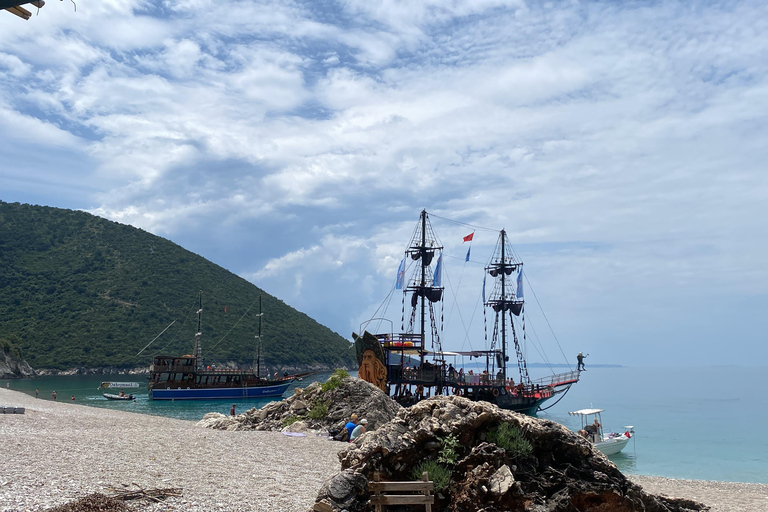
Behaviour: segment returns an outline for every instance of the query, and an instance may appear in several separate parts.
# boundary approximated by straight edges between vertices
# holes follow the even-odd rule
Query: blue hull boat
[[[251,387],[229,388],[180,388],[172,389],[168,387],[164,389],[160,388],[153,388],[149,390],[149,398],[155,400],[172,400],[237,399],[248,398],[277,397],[282,396],[291,383],[293,379],[282,383]]]
[[[242,369],[220,368],[213,366],[204,366],[201,362],[201,322],[202,302],[201,297],[198,307],[198,326],[195,338],[195,353],[181,356],[155,356],[150,366],[149,399],[154,400],[187,400],[232,399],[271,397],[280,397],[295,379],[299,379],[309,373],[293,375],[284,374],[281,378],[276,372],[273,378],[260,376],[261,312],[259,315],[259,349],[254,370]],[[261,295],[259,299],[261,311]]]

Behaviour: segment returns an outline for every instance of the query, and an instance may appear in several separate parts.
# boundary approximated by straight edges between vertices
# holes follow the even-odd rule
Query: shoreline
[[[233,510],[304,512],[311,508],[323,482],[339,470],[338,453],[345,445],[320,437],[289,437],[280,433],[259,431],[235,432],[204,429],[196,426],[196,422],[35,398],[22,392],[0,389],[0,405],[26,407],[24,415],[0,415],[0,443],[4,448],[4,463],[0,475],[0,512],[37,511],[72,501],[95,492],[110,494],[108,489],[136,483],[145,489],[182,488],[183,496],[152,505],[141,506],[142,511],[168,510],[175,511]],[[647,492],[698,501],[711,507],[712,512],[768,512],[768,484],[739,483],[627,475],[629,480],[642,486]]]

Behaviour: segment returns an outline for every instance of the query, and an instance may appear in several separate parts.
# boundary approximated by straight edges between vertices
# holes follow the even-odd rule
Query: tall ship
[[[270,397],[280,397],[294,380],[304,375],[285,375],[279,378],[276,373],[274,378],[262,377],[260,370],[261,335],[262,323],[261,296],[259,296],[259,321],[257,350],[253,368],[249,369],[234,369],[203,366],[201,354],[202,322],[202,292],[199,297],[197,314],[198,318],[193,355],[171,356],[155,356],[150,367],[149,398],[155,400],[235,399]]]
[[[359,367],[359,377],[377,386],[401,404],[408,405],[433,395],[460,395],[472,400],[483,400],[513,411],[532,414],[545,409],[544,403],[562,396],[580,379],[578,370],[531,379],[523,348],[526,339],[523,288],[523,262],[516,259],[505,231],[500,231],[494,252],[484,269],[485,275],[482,287],[482,300],[486,315],[486,343],[482,350],[450,351],[443,349],[442,303],[444,299],[443,274],[443,248],[432,228],[427,212],[423,210],[400,266],[394,288],[403,294],[400,332],[378,330],[374,333],[367,331],[370,325],[393,325],[385,318],[374,318],[365,323],[361,335],[353,333]],[[466,372],[459,360],[471,362]],[[409,261],[415,263],[409,273],[406,268]]]

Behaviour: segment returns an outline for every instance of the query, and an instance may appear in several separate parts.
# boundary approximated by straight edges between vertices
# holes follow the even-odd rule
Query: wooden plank
[[[433,482],[413,481],[404,481],[400,482],[369,482],[369,490],[376,492],[399,491],[412,491],[417,492],[432,491],[434,490],[434,486]]]
[[[376,505],[417,505],[434,504],[434,496],[414,495],[407,496],[405,495],[375,495],[370,498],[370,503]]]

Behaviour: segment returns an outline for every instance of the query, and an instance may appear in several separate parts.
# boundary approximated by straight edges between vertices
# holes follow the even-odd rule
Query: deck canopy
[[[604,410],[602,409],[581,409],[583,410],[572,411],[574,412],[569,412],[569,415],[578,416],[585,416],[598,414],[604,412]]]

